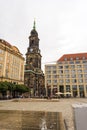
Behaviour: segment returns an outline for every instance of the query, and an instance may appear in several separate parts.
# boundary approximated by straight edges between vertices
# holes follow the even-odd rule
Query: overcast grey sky
[[[42,64],[50,62],[55,61],[59,58],[64,54],[73,53],[87,52],[87,0],[0,0],[0,38],[5,40],[11,44],[17,46],[20,51],[23,55],[25,58],[25,53],[27,52],[27,48],[29,44],[29,42],[28,38],[33,27],[33,23],[35,17],[36,20],[36,29],[38,33],[40,41],[40,46],[42,57]]]

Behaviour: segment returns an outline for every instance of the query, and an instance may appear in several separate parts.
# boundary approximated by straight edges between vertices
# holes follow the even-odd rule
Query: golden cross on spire
[[[34,18],[33,30],[34,29],[35,31],[36,27],[36,23]]]

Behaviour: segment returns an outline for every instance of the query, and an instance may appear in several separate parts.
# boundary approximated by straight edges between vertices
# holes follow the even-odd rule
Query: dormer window
[[[65,61],[67,61],[67,58],[64,58]]]
[[[70,60],[72,61],[73,59],[71,56]]]
[[[76,60],[79,60],[79,57],[76,57]]]
[[[81,58],[84,60],[87,58],[83,57]]]

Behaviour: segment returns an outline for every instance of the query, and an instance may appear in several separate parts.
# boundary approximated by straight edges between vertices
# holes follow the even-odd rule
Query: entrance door
[[[77,91],[73,91],[73,97],[77,97]]]
[[[60,86],[59,87],[59,92],[65,93],[64,92],[64,86],[62,85]],[[59,95],[62,97],[64,97],[64,94]]]
[[[64,93],[64,86],[62,85],[60,86],[59,87],[59,91],[63,93]]]
[[[80,91],[80,97],[84,97],[84,91]]]

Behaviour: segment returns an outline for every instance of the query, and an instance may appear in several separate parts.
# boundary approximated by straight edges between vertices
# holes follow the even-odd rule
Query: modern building
[[[0,81],[6,81],[11,82],[17,84],[24,84],[24,59],[22,55],[16,46],[13,46],[6,41],[2,39],[0,39]]]
[[[75,54],[66,54],[61,57],[55,64],[51,64],[45,65],[45,85],[48,97],[50,95],[55,95],[56,92],[60,92],[63,93],[64,96],[68,96],[67,95],[74,97],[87,97],[87,53],[79,53]]]
[[[33,29],[31,30],[29,38],[29,47],[27,49],[26,57],[25,72],[24,79],[25,85],[29,87],[30,89],[30,96],[39,96],[39,97],[43,95],[45,95],[45,90],[44,79],[44,75],[42,70],[41,69],[41,58],[42,58],[40,49],[39,48],[39,41],[40,39],[38,38],[38,34],[36,30],[35,21],[34,22]]]

